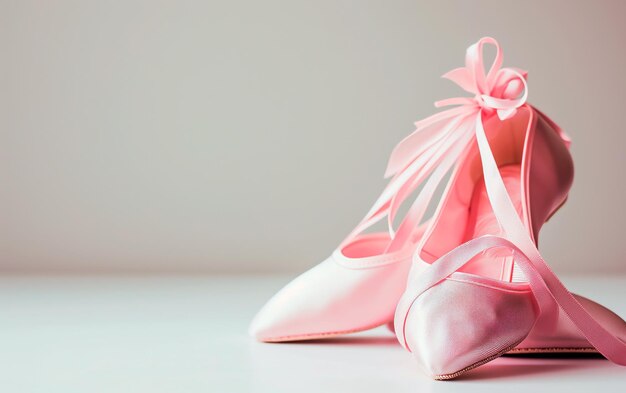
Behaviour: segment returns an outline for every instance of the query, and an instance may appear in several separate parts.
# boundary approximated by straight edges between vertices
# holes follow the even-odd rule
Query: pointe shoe
[[[448,141],[444,159],[454,170],[434,216],[417,246],[406,289],[397,306],[394,325],[399,342],[411,352],[423,370],[436,379],[451,379],[509,352],[542,352],[597,351],[617,364],[626,365],[626,323],[620,317],[598,304],[569,292],[550,269],[537,250],[536,243],[541,226],[565,203],[573,178],[573,165],[569,150],[569,139],[549,118],[527,103],[526,73],[501,66],[502,54],[497,42],[490,38],[483,38],[467,50],[466,66],[444,75],[475,96],[441,101],[438,105],[460,105],[421,121],[416,134],[429,132],[430,137]],[[482,51],[484,44],[496,45],[497,53],[493,64],[486,74],[483,66]]]
[[[392,324],[395,307],[404,290],[413,252],[427,224],[419,225],[427,208],[426,197],[415,200],[401,221],[397,234],[392,225],[403,202],[424,181],[437,161],[431,158],[439,144],[430,145],[422,143],[419,138],[407,138],[393,153],[385,177],[393,177],[370,211],[353,231],[327,259],[294,279],[271,298],[254,317],[248,332],[259,341],[270,342],[298,341],[324,338],[366,330],[386,324]],[[386,216],[389,233],[363,234],[364,231]],[[397,164],[411,158],[413,162],[405,167]],[[432,194],[433,190],[429,193],[422,192],[422,196]]]
[[[249,329],[250,335],[263,342],[280,342],[319,339],[367,330],[386,324],[391,325],[396,305],[403,292],[416,243],[420,239],[426,225],[412,225],[420,220],[422,211],[426,209],[416,200],[399,227],[411,230],[401,232],[407,236],[399,237],[384,233],[365,234],[361,232],[387,215],[390,232],[395,233],[391,227],[398,207],[417,185],[410,183],[422,175],[419,166],[398,172],[403,175],[394,177],[370,212],[341,245],[324,261],[294,279],[271,298],[254,317]]]

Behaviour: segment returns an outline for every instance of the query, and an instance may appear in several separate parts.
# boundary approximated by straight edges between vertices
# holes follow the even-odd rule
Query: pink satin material
[[[424,215],[424,202],[428,202],[448,171],[458,166],[475,145],[478,149],[487,193],[494,214],[503,231],[502,236],[483,236],[475,238],[449,251],[424,269],[417,261],[410,274],[406,292],[396,310],[395,329],[401,344],[417,352],[416,357],[425,365],[438,364],[432,371],[454,372],[469,366],[481,356],[506,347],[525,337],[533,325],[547,331],[558,325],[561,309],[570,321],[599,352],[617,364],[626,365],[626,345],[607,321],[596,312],[591,313],[567,290],[545,262],[536,247],[535,238],[541,225],[564,199],[571,183],[570,175],[563,176],[563,172],[571,171],[571,158],[564,147],[570,144],[569,138],[545,115],[526,104],[527,91],[526,72],[502,67],[502,53],[495,39],[484,38],[467,49],[466,66],[444,75],[474,96],[439,101],[436,106],[459,105],[416,123],[418,129],[397,146],[390,160],[387,174],[393,176],[390,186],[392,190],[414,190],[420,183],[424,185],[414,204],[398,229],[389,249],[393,250],[411,238],[413,229]],[[505,248],[513,253],[517,266],[522,270],[535,298],[538,318],[524,311],[524,322],[513,327],[504,311],[510,292],[502,290],[502,299],[484,294],[485,288],[472,286],[466,290],[467,295],[482,299],[481,310],[485,308],[504,315],[499,326],[491,319],[466,320],[478,331],[495,331],[490,340],[474,339],[485,335],[477,333],[469,338],[459,330],[448,331],[447,340],[438,340],[414,347],[414,344],[428,341],[425,333],[420,331],[432,316],[419,316],[420,310],[438,308],[441,313],[454,314],[451,310],[459,311],[450,300],[460,296],[456,290],[434,290],[438,286],[449,287],[448,278],[481,253],[493,248]],[[519,214],[507,192],[485,130],[485,122],[505,121],[516,116],[521,109],[529,110],[522,176],[525,201],[525,214]],[[497,51],[492,67],[485,73],[482,53],[484,44],[493,44]],[[394,198],[407,192],[394,192],[390,199],[381,201],[381,209],[389,211],[392,218],[397,210]],[[424,245],[432,234],[427,229],[427,234],[418,245],[415,257],[420,262]],[[455,360],[446,355],[451,347],[459,348],[465,355],[457,354]],[[553,129],[555,138],[548,133],[535,131]],[[532,190],[543,198],[538,204]],[[531,165],[531,161],[537,161],[546,165]],[[437,216],[432,225],[436,227]],[[373,209],[373,218],[378,211]],[[440,349],[445,355],[436,353]],[[618,328],[624,327],[616,322]]]
[[[418,261],[424,244],[433,237],[431,232],[422,239],[424,230],[436,224],[419,225],[435,191],[448,172],[472,154],[479,153],[490,203],[502,228],[501,236],[478,237],[459,247],[449,250],[432,265],[418,262],[412,266],[407,289],[396,310],[396,330],[401,343],[415,350],[416,356],[427,354],[420,362],[432,371],[445,372],[489,354],[528,334],[521,346],[532,347],[569,344],[592,345],[616,363],[624,364],[624,344],[611,332],[624,326],[622,319],[597,305],[583,302],[585,307],[565,289],[538,254],[534,241],[545,220],[565,198],[571,184],[571,159],[564,146],[569,146],[569,138],[547,116],[525,103],[527,95],[526,72],[502,67],[502,54],[495,40],[486,37],[468,49],[465,66],[444,75],[474,96],[439,101],[436,106],[459,105],[416,123],[416,131],[403,140],[393,151],[386,174],[392,178],[380,197],[362,221],[327,260],[297,278],[276,294],[255,317],[250,329],[251,334],[263,341],[281,341],[314,338],[366,329],[387,322],[404,290],[412,252],[419,240],[417,255]],[[529,283],[536,307],[529,311],[530,292],[525,292],[526,300],[518,293],[510,301],[510,291],[499,297],[481,292],[488,290],[475,282],[487,279],[475,276],[461,285],[446,283],[477,255],[495,247],[512,250]],[[524,195],[520,216],[512,204],[501,178],[497,164],[485,130],[520,126],[515,123],[522,118],[526,119],[527,137],[524,145],[521,190]],[[431,317],[423,318],[414,310],[421,308],[442,313],[454,312],[467,313],[445,300],[458,298],[462,292],[484,300],[480,307],[491,308],[492,312],[481,311],[481,318],[466,320],[480,338],[489,330],[491,339],[470,339],[453,329],[449,331],[449,341],[433,340],[425,350],[420,343],[421,328],[412,325],[427,324]],[[393,226],[400,204],[422,184],[422,189],[397,229]],[[497,55],[487,74],[483,68],[482,49],[485,44],[496,45]],[[389,236],[381,234],[363,235],[362,231],[387,216]],[[438,286],[439,296],[419,296]],[[458,349],[453,359],[446,355],[451,345]],[[447,208],[445,217],[453,223],[455,216]],[[530,333],[526,332],[529,321],[536,321]],[[509,323],[514,316],[522,318],[524,322]],[[452,320],[449,316],[439,316],[439,321]],[[453,194],[449,183],[445,195]],[[593,308],[593,316],[586,312]],[[442,354],[436,348],[445,348]]]
[[[275,342],[312,339],[368,329],[387,323],[393,319],[393,313],[398,300],[403,292],[411,262],[412,248],[392,253],[383,253],[390,238],[384,233],[359,235],[344,249],[335,251],[329,258],[295,278],[271,298],[254,317],[249,329],[250,334],[260,341]]]
[[[439,376],[453,373],[512,347],[517,344],[528,334],[534,323],[537,311],[529,285],[501,281],[480,279],[476,276],[462,273],[453,273],[449,278],[427,290],[415,300],[405,323],[411,330],[411,334],[406,336],[406,345],[410,348],[414,348],[414,356],[422,368],[430,375]]]

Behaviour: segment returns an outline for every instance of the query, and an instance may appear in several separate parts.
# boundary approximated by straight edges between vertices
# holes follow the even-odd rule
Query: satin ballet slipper
[[[263,342],[278,342],[317,339],[361,331],[392,323],[396,305],[404,290],[413,253],[426,225],[418,225],[422,212],[427,207],[424,201],[415,201],[400,222],[398,236],[393,226],[400,206],[424,179],[432,162],[418,159],[414,164],[391,178],[386,188],[365,217],[332,254],[329,258],[294,279],[271,298],[255,316],[249,329],[250,335]],[[387,219],[388,233],[364,234],[365,230],[383,219]],[[432,153],[425,144],[402,154],[420,155],[428,159]]]
[[[526,102],[527,93],[526,72],[502,67],[502,54],[496,40],[484,38],[467,50],[466,66],[444,75],[475,96],[441,101],[437,105],[459,105],[419,122],[413,139],[422,134],[426,140],[444,140],[444,147],[432,158],[445,157],[434,165],[430,178],[436,186],[443,181],[443,174],[454,168],[434,216],[417,246],[406,289],[397,306],[395,317],[395,329],[399,342],[412,353],[423,370],[436,379],[454,378],[507,352],[555,352],[585,350],[595,350],[617,364],[626,365],[626,324],[620,317],[594,302],[570,293],[551,270],[537,250],[536,243],[541,226],[565,203],[573,178],[573,165],[569,150],[569,139],[553,121]],[[485,72],[481,53],[485,44],[494,44],[497,52],[492,66]],[[399,169],[411,166],[411,158],[407,161],[397,159]],[[428,182],[421,192],[430,192]],[[409,150],[408,145],[398,150]]]

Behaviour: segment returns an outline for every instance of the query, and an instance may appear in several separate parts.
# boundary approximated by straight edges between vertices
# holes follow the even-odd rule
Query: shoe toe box
[[[395,304],[403,291],[402,284],[406,279],[401,266],[388,266],[378,269],[348,269],[336,263],[331,257],[293,280],[272,297],[258,313],[253,320],[249,329],[250,335],[261,341],[270,342],[293,341],[319,338],[368,329],[388,322],[392,317]]]
[[[447,279],[418,297],[408,315],[406,321],[406,342],[421,368],[435,379],[449,379],[492,359],[521,341],[529,332],[536,318],[536,312],[531,293],[527,290],[517,291],[479,285],[472,283]]]

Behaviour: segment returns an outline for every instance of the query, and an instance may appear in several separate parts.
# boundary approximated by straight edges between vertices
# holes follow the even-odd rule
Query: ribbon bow
[[[526,71],[510,68],[502,68],[503,54],[498,42],[494,38],[485,37],[469,47],[466,52],[465,67],[458,68],[446,73],[441,77],[451,80],[464,90],[474,95],[474,97],[458,97],[446,99],[435,102],[437,108],[454,105],[461,106],[441,112],[415,123],[416,130],[396,146],[390,158],[385,177],[394,175],[406,168],[410,162],[416,158],[416,153],[421,151],[420,147],[426,139],[431,139],[427,131],[434,126],[439,126],[440,133],[431,130],[433,134],[437,134],[453,132],[463,128],[463,124],[473,120],[479,116],[491,117],[495,112],[501,120],[508,119],[516,113],[518,108],[525,104],[527,97]],[[493,44],[496,48],[496,56],[488,72],[485,73],[483,58],[483,48],[485,44]],[[445,127],[445,123],[458,118],[465,118],[453,129]]]
[[[527,96],[526,71],[513,68],[502,68],[503,55],[500,47],[495,39],[486,37],[469,47],[466,53],[466,66],[449,71],[442,77],[452,81],[468,92],[474,94],[474,98],[461,97],[442,100],[435,103],[436,107],[452,105],[477,105],[484,113],[491,114],[494,110],[500,119],[504,120],[514,115],[517,109],[526,102]],[[485,74],[483,59],[483,48],[485,44],[493,44],[496,48],[496,55],[489,71]]]

